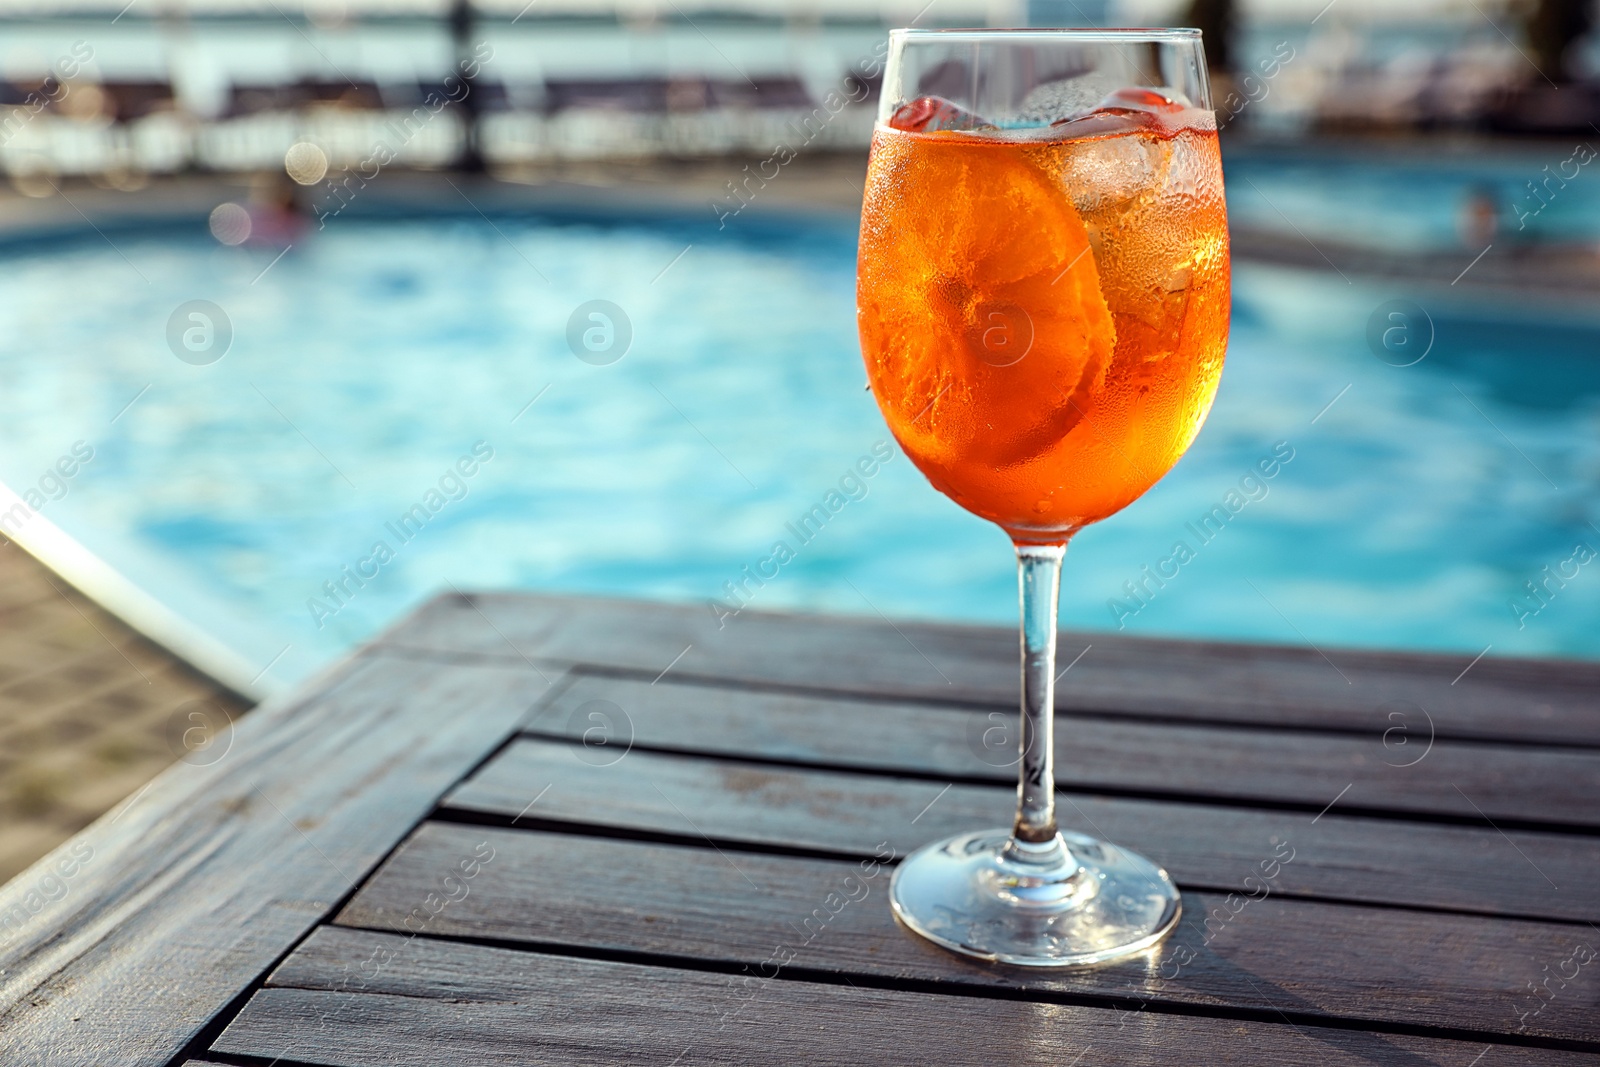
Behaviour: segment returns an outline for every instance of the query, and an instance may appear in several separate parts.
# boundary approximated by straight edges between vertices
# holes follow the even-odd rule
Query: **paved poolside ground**
[[[54,846],[130,795],[181,754],[185,730],[195,742],[225,715],[240,715],[247,706],[96,607],[13,543],[0,544],[0,883],[9,879]]]

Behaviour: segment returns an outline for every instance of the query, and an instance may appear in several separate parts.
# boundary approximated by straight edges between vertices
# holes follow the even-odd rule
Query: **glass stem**
[[[1017,545],[1021,612],[1022,680],[1021,713],[1022,721],[1018,803],[1013,842],[1025,852],[1034,852],[1026,846],[1049,846],[1058,839],[1054,808],[1053,741],[1053,696],[1060,569],[1066,545]]]

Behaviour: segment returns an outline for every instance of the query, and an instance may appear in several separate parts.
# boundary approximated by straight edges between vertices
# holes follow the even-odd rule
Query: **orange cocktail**
[[[870,385],[892,432],[933,485],[966,509],[1001,525],[1018,542],[1060,543],[1075,530],[1121,510],[1165,474],[1191,444],[1211,405],[1222,369],[1229,316],[1229,257],[1218,141],[1212,114],[1136,90],[1125,90],[1092,117],[1014,134],[925,129],[930,106],[907,107],[875,133],[864,206],[858,281],[859,329]]]
[[[890,880],[893,915],[912,932],[956,953],[1020,966],[1063,967],[1098,963],[1145,951],[1173,931],[1182,912],[1181,893],[1160,864],[1115,844],[1060,827],[1056,821],[1053,718],[1060,566],[1070,537],[1134,501],[1173,466],[1196,436],[1218,388],[1228,327],[1229,263],[1221,164],[1202,42],[1197,29],[892,30],[866,188],[858,262],[858,325],[871,388],[893,434],[935,487],[1011,535],[1017,555],[1021,643],[1020,729],[1015,736],[992,726],[968,743],[985,762],[1016,762],[1019,796],[1012,828],[978,829],[927,843],[903,858]]]

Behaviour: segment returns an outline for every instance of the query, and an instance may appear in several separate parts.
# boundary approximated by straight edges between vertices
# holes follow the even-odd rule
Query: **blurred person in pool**
[[[996,131],[943,99],[925,97],[904,105],[874,135],[863,219],[858,288],[859,324],[871,385],[896,438],[934,486],[967,509],[1002,526],[1018,542],[1054,543],[1128,505],[1168,471],[1190,445],[1211,406],[1223,365],[1229,314],[1229,259],[1218,140],[1213,114],[1149,90],[1130,88],[1111,93],[1096,109],[1042,128]]]

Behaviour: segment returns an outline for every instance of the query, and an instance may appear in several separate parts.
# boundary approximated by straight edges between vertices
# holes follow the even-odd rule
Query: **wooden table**
[[[901,1064],[1600,1064],[1600,665],[1351,652],[1063,635],[1058,741],[1062,821],[1140,850],[1167,866],[1186,894],[1180,929],[1149,955],[1092,970],[1035,973],[980,964],[933,948],[894,925],[885,897],[893,859],[935,837],[1010,821],[1013,771],[981,743],[992,711],[1009,723],[1016,689],[1016,636],[1000,629],[744,613],[721,629],[707,608],[516,595],[439,598],[292,698],[250,713],[225,748],[182,764],[0,891],[0,1062],[8,1065],[154,1065]]]

